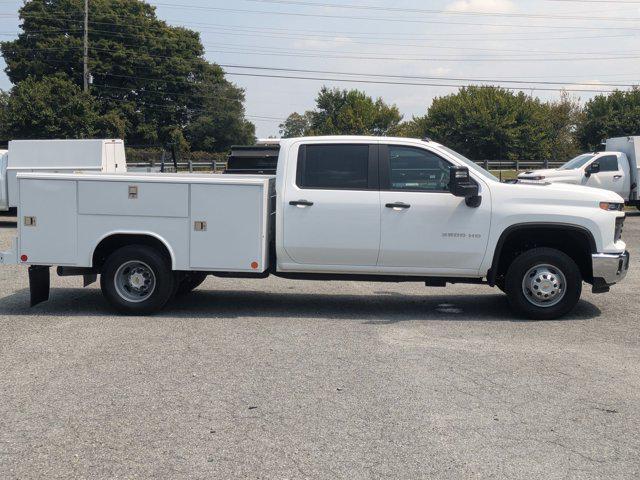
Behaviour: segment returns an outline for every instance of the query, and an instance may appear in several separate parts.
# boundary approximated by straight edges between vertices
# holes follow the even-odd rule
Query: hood
[[[544,199],[555,201],[566,201],[566,202],[591,204],[599,202],[624,203],[624,199],[619,195],[612,191],[584,186],[562,183],[517,183],[515,184],[503,184],[507,188],[519,189],[516,191],[520,196],[524,195]]]
[[[545,176],[553,174],[557,172],[557,169],[542,169],[540,170],[528,171],[520,174],[519,173],[518,178],[524,178],[540,176]]]

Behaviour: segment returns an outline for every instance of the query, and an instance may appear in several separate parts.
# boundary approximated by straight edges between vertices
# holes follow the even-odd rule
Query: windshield
[[[439,144],[438,147],[442,149],[455,157],[464,163],[472,170],[486,178],[499,182],[501,181],[489,172],[481,167],[471,160],[467,158],[461,154],[445,146]]]
[[[575,170],[580,168],[584,166],[588,162],[595,157],[595,154],[583,154],[571,160],[558,169],[561,170]]]

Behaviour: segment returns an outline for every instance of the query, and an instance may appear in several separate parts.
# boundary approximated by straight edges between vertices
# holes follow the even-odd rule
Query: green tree
[[[140,0],[91,0],[90,5],[90,70],[95,80],[90,92],[96,98],[98,111],[110,125],[124,126],[127,142],[137,144],[151,144],[172,141],[176,128],[187,131],[193,122],[210,125],[208,129],[194,128],[187,135],[190,143],[212,150],[225,150],[231,143],[242,142],[253,135],[253,126],[244,119],[244,92],[227,81],[221,68],[206,61],[198,33],[184,28],[170,26],[156,17],[155,8]],[[82,32],[83,0],[29,0],[20,10],[22,31],[16,40],[1,43],[1,50],[7,64],[6,72],[13,83],[17,84],[31,77],[37,80],[62,72],[75,84],[82,85]],[[202,134],[203,138],[192,136]]]
[[[608,95],[598,95],[586,103],[582,120],[578,128],[578,138],[582,148],[591,149],[599,145],[601,141],[611,137],[640,135],[640,88],[637,87],[629,91],[616,91]]]
[[[581,151],[576,134],[578,126],[582,119],[583,112],[582,107],[578,99],[571,97],[567,91],[561,93],[561,97],[558,101],[554,101],[544,104],[548,111],[547,118],[549,122],[548,130],[548,137],[550,142],[551,154],[553,160],[567,160],[576,156]]]
[[[316,99],[317,108],[302,115],[298,113],[291,114],[284,123],[280,125],[281,133],[286,137],[305,135],[374,135],[383,136],[394,130],[402,120],[402,116],[395,105],[388,105],[380,98],[375,100],[363,92],[356,90],[329,89],[323,86]]]
[[[6,139],[19,138],[27,139],[40,138],[87,138],[97,134],[108,133],[117,133],[117,125],[111,123],[112,119],[98,115],[96,102],[90,95],[83,93],[78,86],[63,76],[49,76],[39,81],[29,77],[14,87],[9,94],[3,92],[1,104],[2,137]]]
[[[425,117],[414,118],[409,124],[401,127],[400,131],[416,137],[428,136],[474,159],[529,159],[533,160],[548,159],[551,155],[552,142],[549,133],[550,129],[549,108],[538,99],[521,93],[515,93],[499,87],[487,86],[462,87],[457,93],[434,99]]]
[[[298,137],[306,135],[312,130],[312,126],[314,113],[313,111],[308,111],[303,114],[300,114],[296,112],[292,113],[280,126],[280,133],[283,138],[287,138]]]

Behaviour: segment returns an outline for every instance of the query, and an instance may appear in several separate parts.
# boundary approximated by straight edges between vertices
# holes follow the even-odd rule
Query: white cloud
[[[578,90],[586,90],[605,91],[610,89],[612,87],[602,86],[603,82],[598,80],[589,80],[576,84],[571,84],[566,86],[565,89],[570,92],[578,91],[577,93],[582,93]],[[584,92],[585,93],[589,92]]]
[[[441,67],[431,68],[430,70],[430,74],[433,75],[441,76],[449,74],[451,72],[451,68],[445,67],[439,66]]]
[[[465,12],[469,11],[494,13],[499,12],[506,12],[514,10],[514,5],[511,0],[457,0],[448,6],[446,10],[452,12]]]
[[[350,44],[352,44],[352,39],[344,36],[337,36],[330,39],[310,36],[302,40],[298,40],[294,42],[294,47],[302,49],[325,49],[332,50],[341,48]]]

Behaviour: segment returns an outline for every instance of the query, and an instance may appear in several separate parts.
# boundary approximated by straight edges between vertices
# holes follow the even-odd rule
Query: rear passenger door
[[[300,270],[314,270],[337,271],[342,269],[331,267],[362,266],[376,267],[380,241],[380,210],[377,159],[377,146],[366,144],[308,144],[299,146],[295,178],[287,178],[284,195],[283,228],[283,246],[286,253],[295,264],[310,266]],[[294,172],[290,169],[289,176],[294,177]]]

